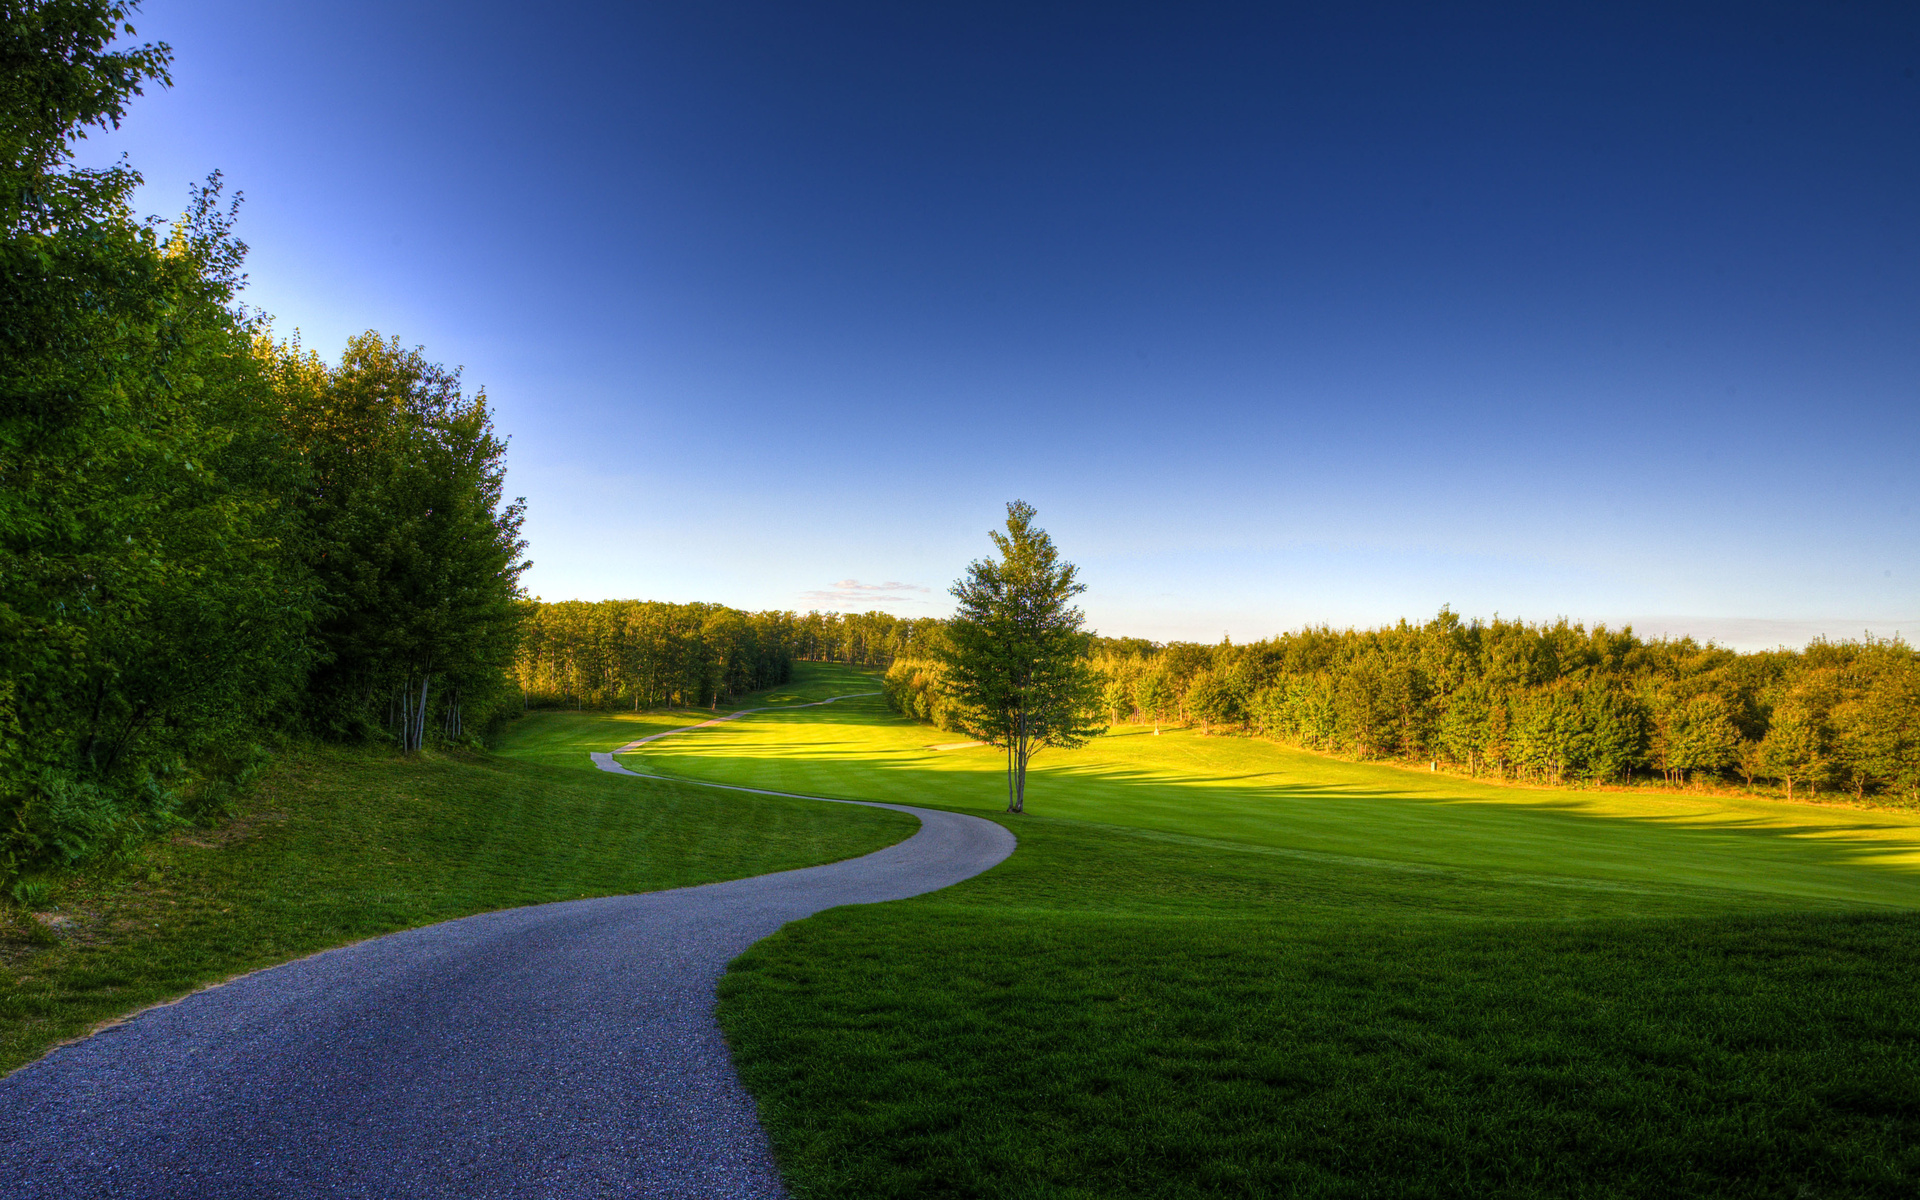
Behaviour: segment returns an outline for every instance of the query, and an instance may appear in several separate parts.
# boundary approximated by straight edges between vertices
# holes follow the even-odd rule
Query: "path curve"
[[[365,941],[266,970],[147,1012],[0,1080],[0,1194],[12,1197],[539,1197],[757,1198],[785,1196],[752,1100],[741,1087],[713,1014],[715,984],[731,959],[784,924],[833,906],[905,898],[952,885],[1002,862],[1016,846],[1011,832],[985,819],[903,805],[839,800],[914,814],[922,825],[909,839],[855,860],[696,887],[492,912]],[[607,753],[592,756],[604,770],[633,776]]]

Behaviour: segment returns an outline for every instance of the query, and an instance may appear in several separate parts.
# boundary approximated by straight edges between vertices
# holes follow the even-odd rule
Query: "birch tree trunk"
[[[416,753],[423,747],[425,722],[431,675],[430,670],[423,673],[419,700],[411,724],[411,736],[412,742],[410,749]]]

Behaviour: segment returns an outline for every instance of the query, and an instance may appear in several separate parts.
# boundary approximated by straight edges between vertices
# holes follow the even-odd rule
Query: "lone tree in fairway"
[[[1048,534],[1033,526],[1034,508],[1020,500],[1009,504],[1005,531],[989,533],[1003,558],[976,560],[951,590],[959,608],[948,629],[948,646],[941,654],[950,694],[971,734],[1007,753],[1008,812],[1023,813],[1026,768],[1033,753],[1044,746],[1077,747],[1106,729],[1097,717],[1101,704],[1100,682],[1085,662],[1090,636],[1082,630],[1083,614],[1069,602],[1085,588],[1076,579],[1076,567],[1061,560]]]

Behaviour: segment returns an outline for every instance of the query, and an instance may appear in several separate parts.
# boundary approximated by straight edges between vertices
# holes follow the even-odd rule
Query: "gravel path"
[[[785,1195],[751,1099],[741,1088],[713,1014],[715,984],[729,960],[785,923],[837,905],[901,899],[955,884],[1006,859],[1016,842],[999,824],[958,814],[886,804],[923,822],[912,838],[856,860],[698,887],[500,911],[394,934],[272,968],[147,1012],[0,1080],[0,1194],[9,1197],[301,1197],[729,1198]],[[592,756],[601,769],[632,775],[607,753]]]

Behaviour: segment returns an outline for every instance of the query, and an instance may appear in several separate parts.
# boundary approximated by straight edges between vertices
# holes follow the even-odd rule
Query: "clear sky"
[[[210,168],[245,193],[253,303],[328,357],[363,328],[401,336],[485,387],[512,442],[510,490],[529,499],[530,589],[548,599],[627,597],[934,614],[1010,498],[1026,498],[1084,576],[1091,622],[1107,634],[1247,640],[1306,623],[1370,624],[1435,612],[1618,621],[1748,646],[1920,628],[1920,13],[1913,3],[1566,5],[795,3],[489,4],[147,0],[137,27],[176,48],[175,88],[138,100],[122,132],[90,143],[89,159],[125,152],[149,180],[142,207],[169,214]]]

